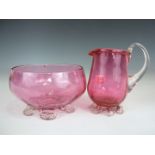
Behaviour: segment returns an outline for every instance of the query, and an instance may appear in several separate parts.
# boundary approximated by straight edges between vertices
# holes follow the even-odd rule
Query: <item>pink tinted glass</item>
[[[73,101],[78,97],[85,91],[86,85],[84,72],[82,67],[78,65],[28,65],[26,66],[18,66],[11,69],[10,80],[10,88],[14,94],[22,100],[27,104],[38,109],[52,109],[61,107],[71,103]]]
[[[114,49],[95,49],[88,54],[92,56],[93,56],[93,60],[89,79],[88,87],[88,91],[89,95],[94,102],[99,106],[112,107],[118,106],[124,99],[127,93],[127,89],[128,73],[127,69],[128,65],[129,56],[129,52],[125,51],[126,50]]]

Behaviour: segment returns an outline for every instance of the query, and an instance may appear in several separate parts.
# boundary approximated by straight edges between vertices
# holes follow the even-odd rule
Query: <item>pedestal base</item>
[[[47,109],[49,110],[45,109],[39,109],[39,110],[34,108],[34,107],[26,105],[28,106],[23,110],[23,114],[26,116],[31,116],[37,113],[39,113],[40,118],[44,120],[54,120],[57,116],[57,112],[55,111],[59,111],[57,110],[62,111],[68,113],[72,113],[76,110],[75,109],[73,106],[69,105],[64,106],[57,109]]]
[[[111,116],[115,114],[123,114],[123,112],[124,112],[122,107],[120,106],[111,107],[107,107],[99,106],[95,104],[92,104],[90,107],[91,112],[95,114],[97,114],[101,113],[107,116]]]

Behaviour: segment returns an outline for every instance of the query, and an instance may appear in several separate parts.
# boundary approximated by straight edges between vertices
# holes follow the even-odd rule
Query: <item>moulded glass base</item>
[[[27,107],[23,110],[23,114],[26,116],[31,116],[35,114],[39,113],[40,118],[44,120],[54,120],[57,116],[57,112],[58,110],[61,111],[68,113],[73,113],[75,110],[76,109],[72,106],[68,104],[68,105],[61,107],[57,109],[35,109],[34,107],[27,105]]]
[[[124,112],[122,107],[121,106],[109,107],[99,106],[95,104],[92,104],[90,107],[91,112],[95,114],[97,114],[101,113],[107,116],[111,116],[115,114],[123,114],[123,112]]]

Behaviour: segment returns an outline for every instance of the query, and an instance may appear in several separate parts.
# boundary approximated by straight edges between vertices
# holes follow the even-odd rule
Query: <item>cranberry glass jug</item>
[[[146,71],[148,67],[149,61],[149,55],[145,47],[139,43],[134,43],[129,46],[128,50],[117,49],[107,48],[101,48],[93,50],[88,55],[93,56],[93,60],[89,79],[88,86],[88,93],[90,97],[95,103],[96,104],[91,107],[93,111],[94,112],[98,113],[103,112],[109,116],[114,114],[115,113],[122,113],[123,111],[121,107],[119,106],[120,104],[125,98],[128,92],[130,92],[137,82],[139,81]],[[135,46],[139,48],[140,48],[144,55],[144,64],[140,71],[134,75],[129,77],[128,74],[128,65],[133,49]]]

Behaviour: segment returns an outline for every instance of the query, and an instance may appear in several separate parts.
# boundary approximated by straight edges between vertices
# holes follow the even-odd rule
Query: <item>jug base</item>
[[[111,116],[115,114],[123,114],[123,112],[124,112],[122,107],[118,105],[119,106],[112,106],[114,107],[110,106],[109,107],[105,106],[101,106],[94,104],[93,103],[90,107],[91,112],[95,114],[97,114],[102,113],[107,116]]]

